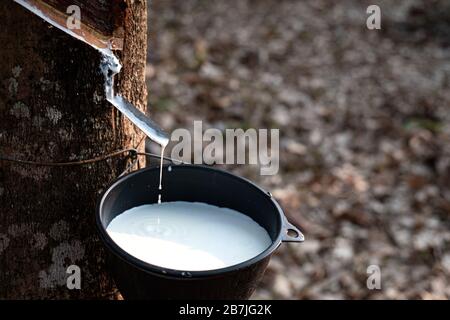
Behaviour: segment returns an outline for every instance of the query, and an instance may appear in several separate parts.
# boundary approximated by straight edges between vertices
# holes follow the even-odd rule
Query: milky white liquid
[[[217,207],[201,203],[179,202],[169,202],[160,204],[146,205],[130,209],[114,218],[107,228],[107,232],[117,245],[130,254],[139,259],[148,263],[165,268],[186,271],[202,271],[218,269],[238,264],[257,256],[270,246],[272,242],[266,230],[249,217],[234,210]]]
[[[159,191],[158,200],[158,204],[161,204],[162,200],[162,193],[161,195],[162,190],[162,186],[163,170],[164,153],[166,146],[164,145],[162,145],[161,152],[160,165],[160,169],[159,186]]]

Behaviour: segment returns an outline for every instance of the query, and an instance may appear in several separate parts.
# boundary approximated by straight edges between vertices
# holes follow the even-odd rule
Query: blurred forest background
[[[280,172],[277,176],[263,177],[253,166],[236,166],[230,170],[253,180],[272,192],[282,205],[290,220],[301,227],[308,240],[303,244],[282,245],[272,260],[264,279],[254,298],[282,299],[366,299],[387,298],[450,299],[450,2],[446,0],[378,0],[372,1],[350,0],[152,0],[149,10],[149,61],[147,69],[150,109],[153,118],[169,131],[179,128],[193,128],[193,120],[203,120],[204,128],[280,128]],[[378,4],[382,11],[382,30],[368,30],[366,9],[371,4]],[[382,290],[367,290],[367,266],[379,264],[382,274]]]

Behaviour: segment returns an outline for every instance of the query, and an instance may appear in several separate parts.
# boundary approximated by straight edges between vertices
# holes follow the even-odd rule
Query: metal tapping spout
[[[115,94],[114,89],[114,76],[119,73],[122,67],[119,60],[117,58],[110,50],[101,50],[103,57],[101,68],[105,76],[105,92],[107,100],[113,105],[136,126],[141,130],[152,140],[159,144],[164,148],[169,143],[169,137],[158,125],[132,104],[120,95]]]

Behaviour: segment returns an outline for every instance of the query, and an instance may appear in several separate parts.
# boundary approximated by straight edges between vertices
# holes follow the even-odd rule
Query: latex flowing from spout
[[[158,203],[162,203],[162,182],[163,168],[164,150],[169,142],[169,138],[165,132],[155,123],[149,118],[144,115],[141,111],[121,96],[114,93],[114,78],[121,70],[122,66],[116,56],[112,52],[111,50],[100,50],[103,55],[101,66],[101,69],[105,77],[105,89],[106,99],[112,104],[133,123],[139,128],[151,139],[161,145],[161,160],[160,169],[159,188]]]
[[[105,89],[107,100],[112,104],[134,124],[148,136],[152,140],[161,145],[163,150],[167,146],[169,139],[168,135],[154,122],[132,104],[121,96],[114,93],[114,76],[120,72],[122,65],[111,49],[104,48],[111,48],[110,43],[103,43],[98,38],[96,42],[90,41],[85,37],[69,29],[63,24],[59,23],[53,19],[35,5],[35,1],[27,0],[14,0],[14,1],[43,19],[55,27],[75,38],[87,44],[101,52],[102,58],[101,69],[105,76]]]

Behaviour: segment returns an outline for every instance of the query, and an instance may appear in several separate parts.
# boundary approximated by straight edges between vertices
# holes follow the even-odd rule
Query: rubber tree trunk
[[[95,157],[123,148],[134,147],[141,141],[142,135],[104,99],[104,80],[99,68],[101,56],[96,50],[72,38],[11,1],[0,1],[0,155],[34,161],[64,162]],[[113,296],[114,286],[106,271],[103,250],[97,237],[94,222],[94,212],[99,193],[126,167],[125,159],[120,158],[87,166],[56,168],[30,166],[0,161],[0,299],[19,298],[109,298]],[[119,92],[143,110],[146,106],[145,65],[146,58],[147,4],[145,0],[125,0],[124,50],[118,54],[124,66],[119,78]],[[66,269],[71,265],[77,265],[81,270],[81,290],[68,290]]]

